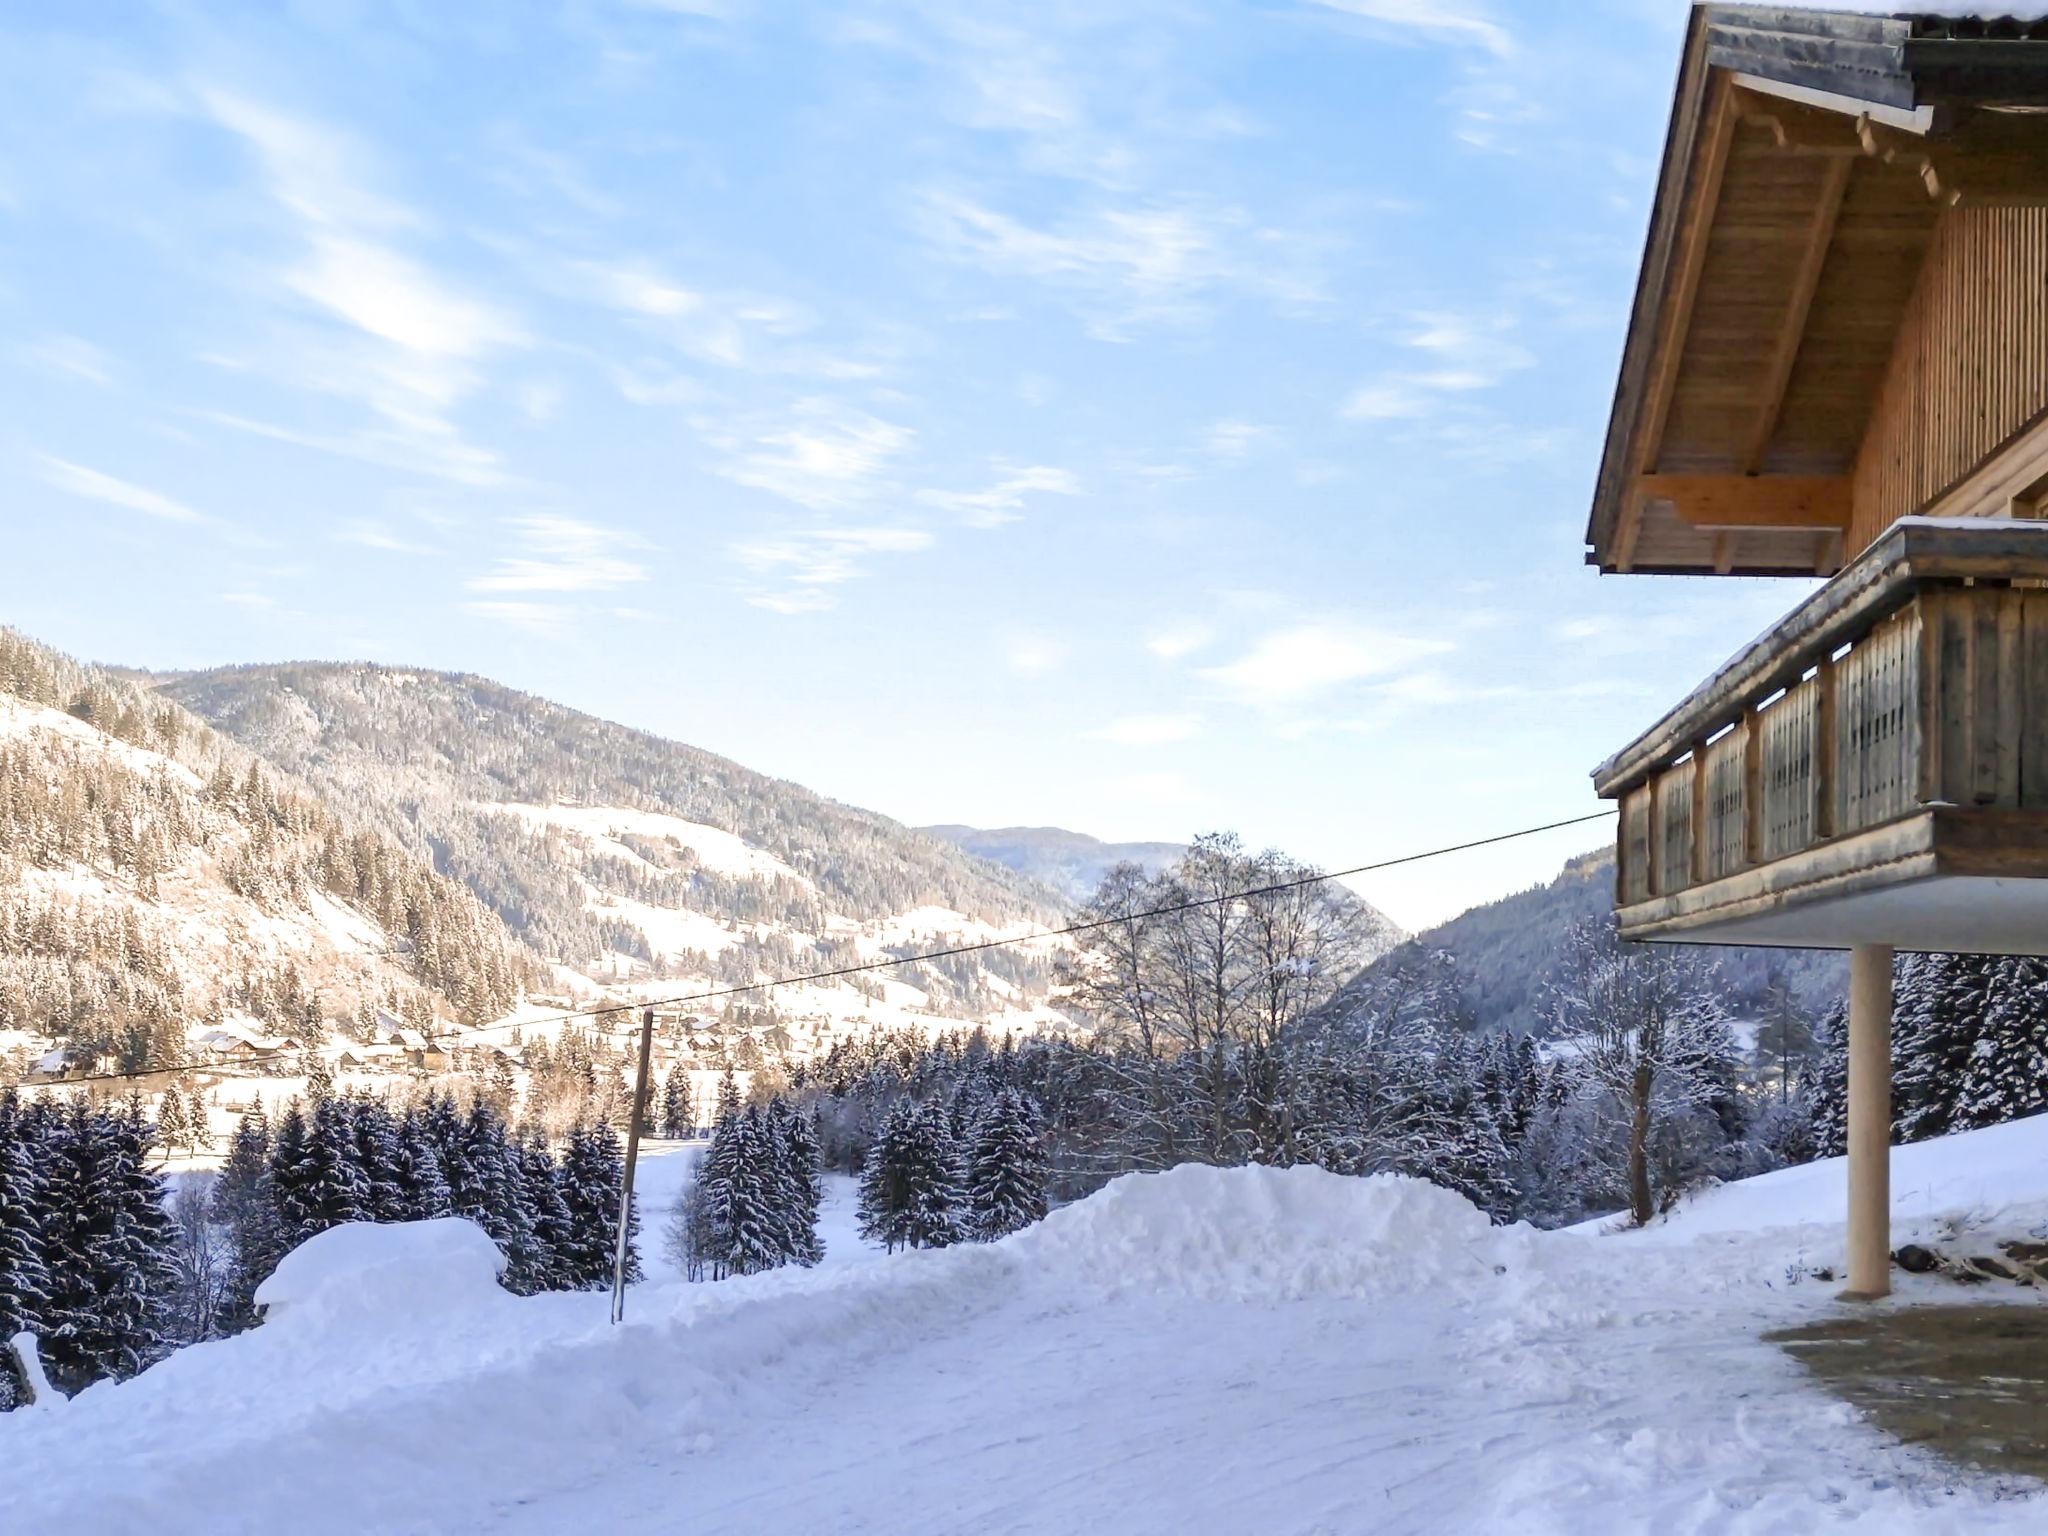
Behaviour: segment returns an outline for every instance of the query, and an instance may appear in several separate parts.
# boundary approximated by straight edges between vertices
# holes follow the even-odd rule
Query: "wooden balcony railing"
[[[1626,931],[1634,907],[1645,922],[1672,911],[1668,899],[1786,861],[1933,807],[2048,812],[2048,523],[1909,519],[1897,524],[1851,565],[1713,676],[1645,735],[1594,773],[1599,794],[1619,801],[1617,899]],[[1789,879],[1729,891],[1754,905]]]

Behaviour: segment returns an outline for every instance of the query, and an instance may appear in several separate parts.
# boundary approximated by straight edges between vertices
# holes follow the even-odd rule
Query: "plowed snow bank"
[[[1007,1244],[1036,1273],[1114,1292],[1130,1290],[1208,1300],[1292,1301],[1318,1297],[1363,1299],[1491,1280],[1528,1252],[1530,1229],[1498,1229],[1464,1197],[1437,1186],[1403,1176],[1343,1177],[1314,1167],[1222,1169],[1187,1164],[1169,1171],[1123,1176],[1089,1199],[1060,1209]]]

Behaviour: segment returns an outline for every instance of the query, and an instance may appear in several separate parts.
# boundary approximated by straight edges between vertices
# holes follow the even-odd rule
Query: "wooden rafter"
[[[1651,473],[1657,464],[1672,401],[1738,115],[1737,90],[1721,77],[1693,179],[1696,194],[1680,238],[1677,264],[1659,334],[1655,364],[1646,394],[1645,409],[1633,453],[1635,479]],[[1631,495],[1617,530],[1615,565],[1619,571],[1629,571],[1644,512],[1642,497]]]
[[[1639,504],[1669,503],[1682,521],[1694,529],[1717,531],[1759,529],[1842,530],[1849,526],[1852,502],[1852,482],[1849,476],[1788,476],[1689,474],[1663,474],[1642,476],[1636,487]]]
[[[1804,337],[1808,318],[1831,245],[1854,161],[1837,157],[1827,163],[1820,199],[1809,222],[1802,254],[1763,383],[1752,428],[1741,461],[1746,474],[1759,473],[1778,425],[1786,392]]]

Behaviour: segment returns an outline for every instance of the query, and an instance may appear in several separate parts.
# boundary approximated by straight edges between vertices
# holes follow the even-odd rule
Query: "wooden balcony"
[[[1616,912],[1626,938],[1822,947],[1888,942],[1904,949],[2038,953],[2048,946],[2048,523],[1997,519],[1905,519],[1593,775],[1600,796],[1619,801]]]

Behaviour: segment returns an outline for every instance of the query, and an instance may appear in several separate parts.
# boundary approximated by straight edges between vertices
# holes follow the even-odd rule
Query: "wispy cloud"
[[[163,493],[66,460],[45,455],[41,457],[42,474],[46,483],[67,494],[178,523],[197,524],[211,521],[205,515],[187,504]]]
[[[50,335],[28,344],[22,349],[23,357],[33,365],[49,373],[101,386],[109,385],[113,379],[111,359],[101,348],[76,336]]]
[[[931,547],[935,540],[928,530],[906,526],[825,526],[794,531],[778,538],[740,542],[730,547],[733,558],[749,573],[777,584],[773,589],[749,592],[748,601],[773,612],[791,613],[818,611],[832,606],[834,600],[826,589],[850,581],[865,573],[867,556],[915,553]]]
[[[1379,25],[1387,36],[1480,49],[1499,58],[1514,52],[1512,36],[1505,27],[1493,20],[1490,10],[1465,0],[1309,0],[1313,4]]]
[[[916,495],[919,502],[958,514],[970,527],[991,528],[1017,521],[1027,498],[1033,494],[1079,495],[1080,481],[1067,470],[1041,465],[1015,469],[998,469],[999,478],[987,488],[977,491],[920,490]]]
[[[1380,421],[1421,419],[1433,415],[1446,400],[1494,388],[1516,372],[1535,366],[1535,355],[1513,339],[1514,321],[1506,317],[1487,318],[1454,312],[1426,311],[1409,315],[1401,343],[1408,351],[1421,354],[1420,365],[1391,370],[1352,393],[1341,406],[1341,414],[1352,419]]]
[[[773,426],[735,431],[722,422],[699,422],[708,440],[728,454],[718,471],[728,478],[814,510],[847,506],[867,497],[879,475],[914,441],[914,430],[826,400],[813,398],[798,402],[788,419]]]
[[[426,554],[432,552],[431,547],[397,533],[386,524],[374,519],[352,519],[343,523],[333,535],[336,541],[384,552],[406,554]]]
[[[1435,638],[1405,635],[1350,621],[1334,620],[1295,625],[1267,633],[1234,662],[1202,670],[1199,675],[1239,701],[1256,704],[1301,702],[1353,683],[1403,672],[1422,660],[1452,650],[1451,643]]]
[[[1202,316],[1212,293],[1238,286],[1303,303],[1319,298],[1319,286],[1298,265],[1302,243],[1257,224],[1245,212],[1182,199],[1096,207],[1054,226],[1035,226],[957,191],[931,191],[921,200],[918,228],[941,252],[997,275],[1028,278],[1075,294],[1090,319],[1091,329],[1104,339],[1124,339],[1131,327],[1154,322],[1185,322]]]
[[[327,330],[295,335],[287,325],[272,340],[284,357],[268,362],[266,370],[362,404],[381,425],[363,438],[322,433],[322,447],[391,462],[390,438],[401,441],[413,468],[475,483],[486,456],[463,441],[450,412],[482,384],[478,363],[493,352],[525,344],[522,328],[510,314],[444,278],[398,240],[418,238],[427,221],[407,205],[377,189],[366,151],[347,135],[237,92],[204,85],[194,92],[199,111],[248,147],[260,168],[263,186],[296,235],[297,252],[269,275],[276,295],[296,302],[305,318],[326,322]],[[290,427],[275,434],[290,441]]]
[[[547,638],[559,638],[570,632],[577,620],[577,611],[562,605],[513,600],[477,600],[465,602],[462,606],[464,613],[492,624]]]
[[[645,550],[645,541],[636,536],[568,517],[553,515],[529,515],[508,519],[518,552],[502,557],[492,571],[464,582],[469,590],[481,592],[582,592],[606,590],[647,580],[647,566],[621,552]]]
[[[1213,422],[1204,434],[1204,448],[1211,457],[1223,461],[1240,461],[1272,443],[1277,435],[1272,427],[1238,419],[1225,419]]]

